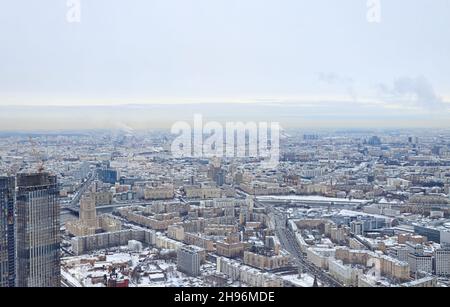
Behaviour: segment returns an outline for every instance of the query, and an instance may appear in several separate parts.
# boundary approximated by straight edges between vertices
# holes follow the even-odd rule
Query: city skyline
[[[188,104],[136,104],[88,106],[3,106],[0,115],[0,131],[7,132],[73,131],[96,130],[113,130],[134,131],[154,129],[159,130],[169,130],[178,121],[192,122],[195,115],[200,115],[209,121],[217,121],[221,123],[232,122],[279,122],[283,128],[288,129],[292,128],[310,130],[337,129],[368,129],[373,130],[394,129],[447,129],[450,118],[448,113],[444,111],[424,110],[419,109],[410,112],[402,109],[389,108],[379,114],[380,107],[376,105],[355,106],[347,103],[333,107],[333,103],[319,102],[318,103],[299,106],[294,104],[270,103],[226,103],[204,104],[200,103]]]
[[[289,292],[298,298],[297,288],[450,288],[450,43],[450,0],[96,0],[2,1],[0,9],[0,288],[91,288],[145,288],[150,297],[177,304],[266,303],[292,303]]]
[[[167,131],[144,131],[137,133],[98,131],[83,133],[4,134],[0,138],[0,217],[2,243],[10,248],[0,254],[1,285],[68,287],[182,287],[188,295],[197,291],[188,287],[233,287],[233,292],[254,287],[278,288],[286,287],[449,287],[450,280],[450,131],[412,130],[390,131],[351,130],[308,132],[292,128],[278,143],[271,141],[271,146],[279,147],[279,163],[264,166],[266,158],[251,150],[242,155],[176,157],[170,149],[176,138]],[[245,143],[234,143],[237,154],[243,144],[250,149],[250,139]],[[163,298],[176,300],[176,292]],[[204,296],[204,302],[215,300]]]

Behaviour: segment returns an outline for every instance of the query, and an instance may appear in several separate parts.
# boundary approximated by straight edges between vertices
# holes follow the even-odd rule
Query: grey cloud
[[[445,104],[441,97],[436,93],[430,81],[423,76],[413,78],[409,77],[402,77],[395,80],[392,86],[384,84],[378,84],[378,92],[384,97],[396,103],[404,103],[415,106],[433,110],[445,108]]]

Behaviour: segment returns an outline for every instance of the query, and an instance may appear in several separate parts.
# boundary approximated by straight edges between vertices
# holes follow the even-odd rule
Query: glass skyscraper
[[[0,287],[14,287],[15,285],[16,260],[15,253],[15,217],[14,219],[15,211],[15,177],[0,177]]]
[[[17,286],[22,287],[59,287],[61,282],[60,263],[60,208],[58,200],[58,189],[57,178],[47,173],[38,173],[34,174],[17,174],[17,185],[18,187],[16,208],[17,216],[17,255],[18,259],[17,263],[18,267],[17,274]]]

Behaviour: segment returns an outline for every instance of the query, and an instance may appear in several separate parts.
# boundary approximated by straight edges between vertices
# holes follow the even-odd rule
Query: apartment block
[[[183,246],[177,250],[177,268],[180,272],[184,272],[190,276],[196,276],[200,275],[200,269],[201,257],[200,252],[201,254],[202,249],[194,246]]]
[[[440,249],[436,250],[435,256],[436,270],[436,275],[441,276],[450,276],[450,248],[442,248],[444,249]]]

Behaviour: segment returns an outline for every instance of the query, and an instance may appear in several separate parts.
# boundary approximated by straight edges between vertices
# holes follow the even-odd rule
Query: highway
[[[78,211],[79,206],[79,202],[82,196],[86,191],[94,180],[95,176],[96,170],[93,170],[89,175],[85,182],[82,183],[79,188],[76,192],[75,195],[71,201],[67,203],[61,203],[61,209],[67,209],[71,211]]]
[[[81,186],[77,192],[76,195],[70,203],[71,208],[72,207],[79,206],[79,202],[81,197],[86,191],[89,187],[95,178],[96,169],[94,171],[90,173],[87,179],[84,183],[81,184]]]
[[[341,283],[331,276],[305,259],[305,258],[295,237],[295,235],[287,226],[287,217],[282,213],[276,211],[272,205],[266,205],[257,201],[255,202],[264,207],[268,210],[269,215],[273,221],[275,226],[275,230],[277,237],[278,237],[283,248],[289,252],[295,259],[299,267],[301,267],[308,273],[313,276],[317,276],[318,281],[323,285],[329,287],[342,287]]]
[[[69,272],[62,268],[61,271],[61,287],[84,287],[78,281],[71,276]]]
[[[103,210],[112,209],[116,208],[133,206],[144,205],[148,205],[148,201],[147,203],[114,203],[110,205],[106,205],[96,206],[96,210],[100,211]],[[61,210],[66,210],[76,214],[79,214],[79,206],[71,207],[73,206],[69,206],[65,205],[67,206],[61,206]]]

